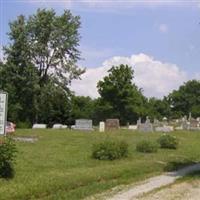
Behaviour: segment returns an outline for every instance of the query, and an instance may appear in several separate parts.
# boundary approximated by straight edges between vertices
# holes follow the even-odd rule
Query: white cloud
[[[187,76],[185,72],[180,70],[178,66],[174,64],[166,63],[156,60],[152,57],[148,55],[144,54],[139,54],[137,55],[133,55],[129,57],[125,57],[117,56],[107,60],[103,63],[101,67],[93,68],[88,68],[85,74],[82,75],[82,80],[76,80],[72,82],[72,88],[76,93],[78,95],[90,96],[94,98],[98,96],[98,94],[96,86],[98,81],[103,79],[103,77],[107,75],[107,71],[109,70],[111,66],[116,65],[122,64],[126,64],[131,65],[135,73],[134,74],[134,81],[138,87],[143,88],[144,94],[149,97],[155,96],[159,98],[165,96],[174,89],[177,89],[183,82],[187,80]]]
[[[169,28],[168,27],[166,24],[160,24],[159,27],[160,32],[165,33],[167,33]]]

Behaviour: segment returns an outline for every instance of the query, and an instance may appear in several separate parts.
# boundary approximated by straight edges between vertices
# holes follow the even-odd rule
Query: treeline
[[[8,119],[16,123],[18,127],[29,127],[34,123],[45,123],[50,126],[55,123],[74,124],[74,120],[78,118],[86,118],[93,119],[95,124],[107,118],[119,118],[122,124],[131,123],[135,122],[140,117],[144,118],[148,115],[151,119],[155,118],[160,119],[164,117],[171,118],[178,118],[191,112],[194,117],[200,116],[200,84],[198,80],[193,80],[186,83],[177,90],[162,99],[151,98],[149,99],[144,96],[141,89],[134,84],[134,72],[131,67],[126,65],[114,66],[108,71],[108,75],[101,81],[99,81],[97,86],[100,97],[96,99],[91,99],[90,97],[76,96],[69,88],[70,84],[73,79],[79,79],[84,70],[77,66],[77,62],[81,57],[78,49],[80,37],[79,30],[81,24],[79,16],[73,16],[69,10],[65,10],[62,15],[58,16],[54,10],[49,10],[43,9],[37,11],[34,15],[27,17],[21,15],[17,19],[10,23],[10,31],[8,34],[10,42],[4,49],[5,62],[0,62],[0,89],[9,92],[8,115]]]

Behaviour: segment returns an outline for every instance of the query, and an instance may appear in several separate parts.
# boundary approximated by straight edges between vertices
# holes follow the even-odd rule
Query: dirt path
[[[200,169],[200,164],[194,164],[196,165],[189,166],[177,171],[168,173],[145,180],[147,181],[142,182],[130,189],[125,191],[122,191],[112,197],[108,197],[105,199],[110,200],[131,200],[138,199],[138,197],[148,192],[150,192],[156,189],[161,187],[166,186],[175,182],[178,178],[182,177],[187,174],[192,172],[199,171]]]
[[[173,200],[199,200],[200,198],[200,180],[195,180],[191,181],[191,180],[186,182],[174,184],[166,188],[162,188],[162,189],[158,191],[154,191],[150,193],[140,196],[142,197],[134,198],[134,200]]]

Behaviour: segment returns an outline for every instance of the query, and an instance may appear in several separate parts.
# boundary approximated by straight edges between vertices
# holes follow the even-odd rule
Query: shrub
[[[93,145],[92,157],[96,159],[103,160],[113,160],[118,159],[124,157],[126,157],[128,154],[128,144],[126,142],[122,141],[115,141],[107,140],[97,144]]]
[[[16,153],[16,149],[14,141],[11,138],[7,137],[5,138],[0,138],[0,177],[3,178],[12,178],[14,175],[14,169],[13,165]]]
[[[164,134],[158,139],[158,143],[159,143],[161,148],[176,149],[177,149],[178,145],[178,139],[174,136],[169,135],[165,134]]]
[[[158,148],[158,147],[157,143],[149,141],[143,140],[144,141],[140,141],[136,146],[136,149],[138,152],[149,153],[157,152]]]
[[[17,128],[26,129],[33,127],[32,126],[30,122],[28,121],[24,121],[26,122],[18,122],[17,124]]]

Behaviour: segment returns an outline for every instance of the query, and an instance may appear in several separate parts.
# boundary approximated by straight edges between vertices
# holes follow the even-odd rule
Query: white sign
[[[6,129],[5,131],[7,120],[7,98],[8,100],[7,95],[7,93],[1,92],[0,90],[0,135],[5,134],[6,134]]]

